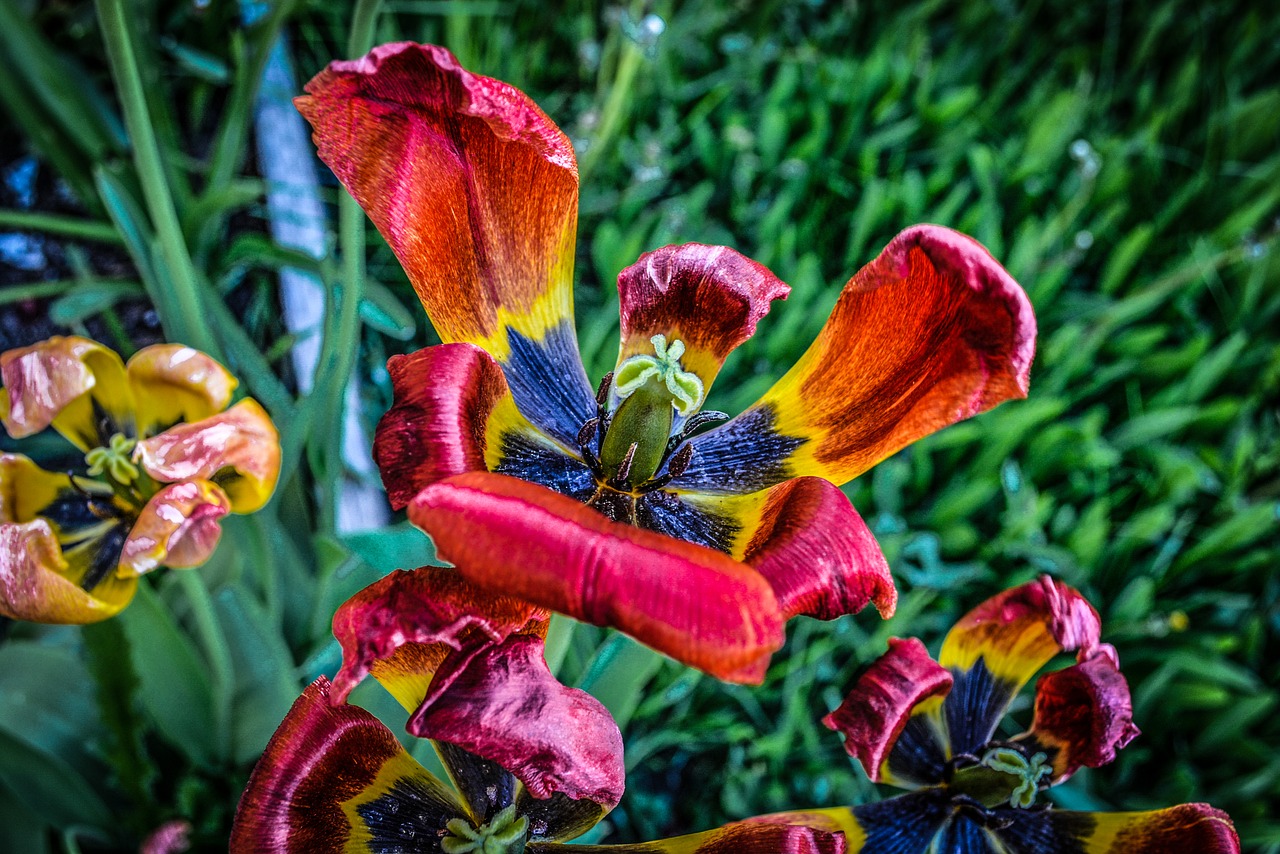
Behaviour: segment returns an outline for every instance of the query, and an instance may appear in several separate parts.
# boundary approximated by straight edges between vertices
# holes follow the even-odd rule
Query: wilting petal
[[[954,674],[955,684],[943,706],[952,749],[956,753],[971,753],[987,743],[1011,701],[1025,683],[1054,656],[1064,651],[1079,651],[1080,661],[1090,657],[1099,646],[1100,620],[1092,606],[1075,590],[1046,576],[994,596],[965,615],[947,635],[937,660]]]
[[[1091,658],[1070,667],[1041,676],[1036,685],[1035,715],[1032,727],[1027,737],[1036,750],[1043,750],[1051,756],[1055,783],[1065,780],[1081,766],[1098,767],[1113,761],[1117,749],[1122,748],[1140,733],[1133,723],[1130,692],[1127,682],[1118,669],[1113,650],[1107,645],[1099,645],[1099,649]]]
[[[886,559],[869,529],[838,487],[820,478],[797,478],[748,496],[684,495],[685,500],[699,507],[712,508],[734,520],[737,533],[730,552],[768,579],[786,620],[800,614],[826,620],[859,611],[871,601],[886,619],[894,613],[897,595]]]
[[[928,701],[935,705],[951,690],[952,675],[931,659],[922,642],[914,638],[890,638],[888,651],[869,666],[838,708],[822,720],[826,726],[845,735],[845,751],[859,760],[872,781],[880,781],[884,775],[906,783],[923,784],[941,783],[942,764],[946,760],[945,740],[939,732],[921,741],[912,750],[895,751],[895,745],[910,720],[921,726],[927,719],[913,717],[913,713]],[[900,753],[896,767],[888,767],[885,762],[892,752]]]
[[[530,844],[530,854],[614,854],[843,854],[857,849],[849,848],[842,834],[783,820],[775,823],[770,816],[731,824],[720,828],[674,838],[642,843],[607,845],[586,845]]]
[[[154,830],[143,842],[140,847],[140,854],[182,854],[190,849],[190,835],[192,830],[191,823],[182,818],[166,822]]]
[[[611,808],[620,800],[624,786],[623,746],[620,732],[605,707],[587,693],[560,684],[551,673],[545,659],[542,638],[516,634],[500,644],[487,646],[451,672],[456,657],[445,660],[439,678],[407,726],[416,735],[455,744],[512,772],[537,799],[559,793],[575,800],[587,799]]]
[[[281,453],[278,433],[269,416],[255,400],[244,399],[226,411],[196,422],[179,424],[155,436],[139,442],[134,456],[150,476],[163,483],[198,479],[211,480],[222,488],[230,500],[233,513],[250,513],[263,506],[274,490],[280,469]]]
[[[130,602],[136,589],[137,578],[121,579],[109,572],[87,592],[79,583],[93,566],[103,538],[81,545],[75,553],[64,554],[50,525],[43,518],[23,523],[0,523],[0,615],[14,619],[45,623],[68,624],[84,624],[101,621],[115,615]],[[111,567],[116,563],[112,555]]]
[[[7,393],[0,396],[0,419],[12,437],[20,438],[37,433],[51,425],[84,451],[104,445],[115,432],[131,432],[134,404],[123,364],[117,354],[97,343],[84,338],[55,336],[31,346],[0,353],[0,375]]]
[[[782,619],[774,594],[763,576],[720,552],[613,521],[577,501],[515,478],[476,472],[447,479],[424,489],[409,507],[409,518],[433,537],[440,557],[455,564],[466,578],[487,589],[501,591],[597,625],[612,626],[685,663],[731,681],[760,682],[771,654],[783,642]]]
[[[545,623],[548,613],[512,596],[495,594],[470,584],[452,567],[425,567],[411,571],[396,571],[363,589],[337,609],[333,619],[333,633],[343,649],[343,664],[334,681],[333,698],[338,703],[375,667],[374,674],[410,711],[418,707],[433,676],[449,650],[463,651],[469,636],[478,634],[482,643],[498,643],[515,632],[535,630],[532,624]]]
[[[794,367],[737,421],[765,422],[771,432],[803,442],[790,455],[758,454],[757,467],[785,476],[820,475],[841,485],[921,437],[1013,398],[1026,397],[1035,340],[1035,320],[1026,295],[984,248],[969,237],[939,226],[915,226],[899,234],[882,253],[849,281],[820,336]],[[742,429],[733,422],[693,440],[701,459],[698,479],[680,479],[680,486],[710,487],[734,471],[745,451],[733,441]]]
[[[388,363],[396,400],[378,425],[373,451],[393,508],[402,509],[425,485],[468,471],[496,470],[540,483],[568,494],[579,494],[595,486],[590,471],[533,426],[516,407],[501,368],[486,352],[468,344],[449,344],[426,348],[406,356],[393,356]]]
[[[139,435],[153,435],[177,423],[198,421],[225,410],[238,381],[219,363],[204,353],[187,346],[174,344],[159,344],[143,348],[128,360],[126,370],[136,406],[136,418]]]
[[[190,568],[204,563],[212,555],[221,535],[220,519],[230,510],[230,501],[221,488],[209,481],[186,481],[166,486],[150,499],[144,507],[123,546],[118,572],[123,577],[142,575],[162,565],[174,568]]]
[[[1095,813],[1058,810],[996,810],[998,817],[1013,819],[1008,827],[993,831],[1010,854],[1167,854],[1171,852],[1194,852],[1198,854],[1240,854],[1239,840],[1229,815],[1206,804],[1189,804],[1154,811],[1123,813]]]
[[[313,127],[320,155],[362,206],[401,261],[443,343],[465,341],[479,345],[505,365],[519,408],[546,432],[569,443],[583,422],[594,415],[594,398],[581,363],[573,327],[572,284],[578,193],[576,161],[569,140],[526,95],[508,84],[466,72],[445,48],[401,42],[382,46],[359,60],[332,63],[306,86],[307,95],[295,101]]]
[[[449,819],[466,815],[452,791],[410,757],[393,734],[372,715],[359,707],[330,703],[327,680],[321,677],[304,691],[273,736],[253,772],[240,801],[232,830],[230,850],[236,854],[334,854],[359,850],[400,850],[407,840],[432,840],[442,834]]]
[[[685,344],[682,368],[697,374],[707,392],[729,353],[753,334],[757,323],[768,311],[773,300],[785,298],[790,289],[765,267],[726,247],[686,244],[668,246],[646,253],[618,276],[621,317],[621,343],[618,364],[636,354],[653,355],[652,336],[663,335],[669,344],[677,340]]]

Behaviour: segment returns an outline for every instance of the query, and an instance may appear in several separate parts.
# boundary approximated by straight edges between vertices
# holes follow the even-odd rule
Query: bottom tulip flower
[[[551,674],[542,652],[548,613],[519,600],[482,592],[449,568],[431,567],[390,575],[358,594],[335,614],[334,631],[344,649],[345,662],[333,685],[322,677],[306,689],[273,736],[242,797],[233,830],[231,852],[245,852],[442,852],[446,854],[518,854],[663,852],[685,854],[843,854],[841,835],[784,821],[743,823],[675,839],[633,845],[563,846],[595,825],[621,798],[624,774],[621,735],[606,709],[588,693],[562,686]],[[365,710],[343,702],[348,691],[370,672],[411,712],[408,731],[431,739],[449,775],[450,786],[416,763],[391,731]]]
[[[846,736],[845,749],[862,763],[871,779],[914,790],[891,799],[847,809],[823,810],[772,817],[845,834],[848,854],[925,854],[1166,854],[1175,850],[1205,854],[1239,854],[1239,841],[1228,815],[1203,803],[1145,812],[1105,813],[1058,810],[1038,799],[1042,791],[1068,778],[1081,766],[1095,767],[1109,762],[1138,732],[1131,719],[1130,693],[1113,648],[1100,642],[1100,617],[1078,592],[1046,577],[995,596],[966,615],[947,635],[936,663],[917,639],[891,639],[888,652],[866,669],[842,705],[823,722]],[[1042,676],[1037,683],[1033,724],[1028,731],[1009,740],[995,738],[996,728],[1020,688],[1058,653],[1077,653],[1077,664]]]

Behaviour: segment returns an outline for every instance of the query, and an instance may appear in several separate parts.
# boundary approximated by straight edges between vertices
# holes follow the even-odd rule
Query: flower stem
[[[130,33],[129,20],[134,10],[126,9],[124,0],[96,0],[98,15],[132,147],[135,167],[149,214],[155,228],[173,293],[151,293],[169,339],[189,344],[221,360],[220,349],[208,323],[202,305],[201,288],[181,228],[173,197],[166,178],[162,157],[152,125]]]
[[[176,582],[181,586],[191,607],[196,629],[202,646],[208,658],[213,677],[214,719],[219,753],[224,756],[228,755],[230,742],[231,707],[234,691],[234,672],[230,650],[223,633],[203,576],[198,571],[178,570],[171,572]]]

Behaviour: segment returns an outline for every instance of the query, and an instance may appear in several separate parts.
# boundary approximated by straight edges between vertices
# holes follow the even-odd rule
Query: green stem
[[[82,240],[120,244],[122,240],[115,228],[110,224],[96,221],[51,214],[11,210],[0,210],[0,227],[39,232]]]
[[[203,577],[198,571],[186,570],[176,570],[171,573],[182,588],[191,607],[196,630],[212,671],[215,704],[214,719],[220,756],[228,756],[230,743],[231,705],[234,692],[234,671],[231,654]]]
[[[183,234],[152,123],[129,29],[129,18],[134,12],[125,8],[125,0],[96,0],[99,20],[133,150],[133,159],[150,217],[153,221],[173,287],[173,303],[166,308],[167,299],[161,297],[156,307],[160,311],[168,337],[196,347],[220,359],[220,348],[206,320],[200,287]]]
[[[324,476],[324,496],[321,509],[322,529],[331,529],[334,524],[342,470],[341,442],[345,392],[359,351],[360,335],[359,306],[362,298],[365,275],[365,216],[358,203],[346,192],[339,199],[339,237],[342,260],[342,283],[336,295],[337,311],[336,323],[325,323],[325,339],[322,344],[323,362],[317,374],[319,381],[312,397],[333,426],[328,433],[337,445],[336,453],[327,454]],[[361,56],[371,48],[382,0],[357,0],[347,49],[350,56]]]

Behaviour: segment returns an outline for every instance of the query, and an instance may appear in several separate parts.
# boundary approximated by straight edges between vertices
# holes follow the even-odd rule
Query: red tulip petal
[[[683,488],[717,488],[717,483],[732,482],[747,455],[753,468],[773,474],[756,489],[788,476],[818,475],[841,485],[921,437],[1010,399],[1026,397],[1036,329],[1032,309],[1023,291],[975,240],[948,229],[925,225],[905,230],[847,283],[830,319],[806,354],[762,399],[732,422],[695,438],[695,467],[675,483]],[[747,433],[769,437],[755,448],[742,448],[741,439]]]
[[[999,810],[1000,816],[1014,819],[1009,826],[993,831],[1011,854],[1041,854],[1052,841],[1054,851],[1067,850],[1090,854],[1168,854],[1172,852],[1193,852],[1197,854],[1240,854],[1240,843],[1229,815],[1206,804],[1187,804],[1149,812],[1111,813],[1078,812],[1062,810]]]
[[[56,336],[31,346],[0,353],[0,375],[7,393],[0,396],[0,419],[11,436],[20,438],[40,432],[51,425],[84,451],[106,444],[113,432],[132,431],[134,403],[122,361],[116,353],[86,338]],[[103,436],[94,404],[111,420]]]
[[[1046,576],[994,596],[964,616],[947,635],[937,660],[956,676],[956,687],[944,705],[952,749],[958,753],[972,752],[986,744],[1016,694],[1051,658],[1063,651],[1078,651],[1079,661],[1088,658],[1099,648],[1100,620],[1096,611],[1077,591]]]
[[[547,432],[569,442],[583,422],[594,415],[593,394],[582,367],[573,327],[572,284],[578,193],[576,162],[570,141],[524,93],[506,83],[466,72],[447,49],[399,42],[378,47],[362,59],[332,63],[305,87],[308,94],[295,102],[313,126],[320,155],[373,220],[404,267],[442,341],[476,343],[513,370],[512,385],[522,410]]]
[[[333,702],[341,702],[370,671],[410,710],[417,708],[434,673],[451,650],[463,651],[502,641],[515,632],[537,631],[536,625],[546,623],[547,613],[519,599],[482,590],[465,580],[453,567],[425,567],[411,571],[396,571],[363,589],[337,609],[333,619],[333,633],[343,649],[343,666],[333,681]]]
[[[890,638],[888,650],[865,671],[839,707],[822,720],[826,726],[845,735],[845,748],[849,755],[858,758],[872,781],[879,781],[886,777],[919,784],[939,782],[940,766],[945,760],[944,744],[936,738],[921,742],[923,750],[911,751],[919,756],[903,756],[890,768],[890,755],[904,730],[920,706],[933,699],[929,706],[935,706],[952,689],[952,674],[931,659],[923,644],[917,639]],[[920,717],[915,726],[921,726],[925,719]]]
[[[136,418],[139,435],[147,436],[180,422],[195,422],[211,416],[227,408],[238,382],[219,362],[204,353],[184,345],[159,344],[142,348],[128,360],[126,370],[136,406]]]
[[[762,680],[770,655],[783,641],[781,613],[768,582],[756,572],[720,552],[610,520],[585,505],[537,485],[497,474],[474,472],[444,480],[424,489],[408,508],[410,519],[434,538],[439,555],[457,566],[462,575],[484,588],[501,591],[597,625],[612,626],[685,663],[729,681],[756,682]]]
[[[221,533],[220,519],[230,510],[230,501],[221,488],[209,481],[196,480],[171,484],[163,488],[147,502],[124,543],[117,572],[123,577],[142,575],[162,565],[174,568],[188,568],[198,566],[208,560],[217,546]]]
[[[264,505],[274,490],[280,472],[281,452],[278,433],[269,416],[255,400],[245,399],[225,411],[196,422],[178,424],[153,437],[139,442],[135,451],[135,458],[150,476],[161,482],[171,482],[200,479],[214,481],[224,490],[231,502],[231,511],[237,513],[250,513]]]
[[[1100,645],[1099,651],[1087,660],[1062,670],[1043,675],[1036,684],[1035,715],[1033,725],[1027,737],[1038,749],[1044,749],[1052,756],[1055,783],[1065,780],[1081,766],[1098,767],[1113,761],[1116,752],[1140,733],[1132,720],[1131,698],[1127,682],[1118,669],[1113,650],[1107,645]]]
[[[652,337],[661,334],[670,342],[680,340],[687,346],[681,365],[699,376],[708,392],[727,355],[754,333],[757,323],[769,310],[772,300],[785,298],[790,288],[763,266],[727,247],[686,244],[666,247],[645,253],[618,276],[621,317],[621,345],[617,364],[636,354],[653,355]]]
[[[104,536],[80,543],[75,551],[65,554],[47,520],[38,519],[23,523],[0,523],[0,615],[13,619],[56,624],[84,624],[101,621],[113,616],[130,603],[136,589],[137,578],[120,578],[110,571],[90,592],[79,585],[97,556]],[[113,567],[116,557],[112,553],[109,558]]]
[[[466,343],[429,347],[406,356],[394,356],[388,361],[396,402],[379,422],[373,452],[393,507],[401,510],[423,487],[447,477],[469,471],[497,470],[538,482],[569,494],[589,493],[595,483],[588,468],[535,428],[517,409],[502,369],[482,350]]]
[[[322,677],[303,691],[270,741],[242,796],[232,829],[230,851],[236,854],[338,854],[357,849],[382,850],[382,846],[403,845],[408,838],[430,839],[443,833],[448,820],[467,815],[451,790],[410,757],[392,732],[360,707],[330,702],[328,681]]]
[[[780,813],[749,820],[793,824],[842,835],[848,854],[925,854],[938,831],[948,819],[952,809],[944,792],[937,787],[869,803],[854,808],[834,808]],[[965,849],[959,849],[966,854],[978,854]],[[947,854],[956,854],[950,848]]]
[[[805,477],[787,481],[759,494],[756,511],[746,518],[738,542],[744,544],[743,560],[767,578],[787,619],[800,614],[828,620],[859,611],[872,601],[883,618],[891,617],[896,607],[897,593],[886,559],[870,530],[839,488],[820,478]]]
[[[548,798],[558,793],[575,800],[587,799],[611,807],[619,802],[624,788],[623,744],[619,730],[604,706],[585,692],[562,685],[552,675],[546,663],[541,638],[516,634],[500,644],[489,645],[470,658],[453,657],[445,661],[425,700],[410,720],[407,728],[412,734],[455,744],[514,773],[535,798]]]

